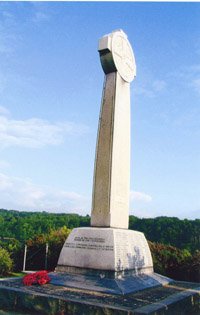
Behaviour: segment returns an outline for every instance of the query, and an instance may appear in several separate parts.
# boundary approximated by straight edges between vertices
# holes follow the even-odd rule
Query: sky
[[[137,77],[131,84],[131,173],[130,214],[140,217],[170,216],[191,219],[200,218],[200,3],[118,2],[0,2],[0,208],[31,211],[43,211],[90,214],[95,151],[97,131],[104,75],[97,50],[99,37],[121,28],[126,33],[133,48],[137,66]]]

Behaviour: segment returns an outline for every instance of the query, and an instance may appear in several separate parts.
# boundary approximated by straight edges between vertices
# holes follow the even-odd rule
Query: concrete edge
[[[104,308],[114,312],[113,315],[114,315],[116,310],[124,314],[128,314],[130,315],[135,313],[130,312],[130,310],[126,307],[120,307],[119,309],[119,306],[115,307],[115,306],[104,303],[101,303],[95,302],[95,305],[93,302],[89,302],[86,300],[80,300],[72,298],[67,299],[66,297],[60,298],[62,297],[51,294],[46,294],[41,292],[29,291],[18,288],[13,288],[5,286],[0,286],[0,293],[2,289],[7,291],[8,292],[16,292],[16,296],[18,294],[31,295],[37,297],[41,297],[53,299],[59,302],[60,301],[62,301],[66,303],[71,303],[80,305],[80,307],[83,307],[83,304],[89,307],[97,308],[101,309]],[[36,308],[35,311],[37,311]]]
[[[134,310],[134,314],[136,315],[143,314],[152,314],[153,312],[157,312],[161,310],[163,310],[167,311],[169,307],[170,306],[179,302],[189,297],[192,297],[198,294],[200,299],[200,287],[196,289],[187,289],[183,292],[179,292],[162,300],[162,303],[154,303],[150,305],[140,307],[140,308]],[[165,286],[168,287],[168,285]]]

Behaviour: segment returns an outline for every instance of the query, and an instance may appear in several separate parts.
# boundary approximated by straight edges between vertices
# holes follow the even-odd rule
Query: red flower
[[[43,285],[47,283],[47,280],[43,278],[39,279],[38,278],[38,283],[39,285]]]
[[[46,283],[50,282],[50,277],[49,279],[48,272],[46,270],[42,270],[44,271],[41,271],[29,274],[25,276],[24,276],[23,280],[23,284],[27,286],[29,286],[33,284],[37,284],[38,283],[40,285],[46,284]]]

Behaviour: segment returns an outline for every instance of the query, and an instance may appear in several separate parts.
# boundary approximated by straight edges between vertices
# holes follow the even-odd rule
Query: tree
[[[13,264],[12,259],[11,259],[9,254],[8,251],[0,247],[0,275],[2,276],[6,275],[11,271]]]
[[[37,236],[33,239],[28,240],[27,243],[28,247],[27,252],[27,264],[26,268],[29,269],[33,270],[40,269],[44,269],[45,267],[45,253],[46,245],[48,242],[48,247],[47,268],[49,270],[54,270],[57,264],[60,252],[62,248],[64,243],[71,231],[72,230],[68,229],[65,225],[63,227],[57,230],[52,230],[47,234],[42,234]]]

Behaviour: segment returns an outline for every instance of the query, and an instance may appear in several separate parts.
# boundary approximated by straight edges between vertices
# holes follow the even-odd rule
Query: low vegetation
[[[182,250],[172,246],[158,243],[149,242],[150,249],[151,251],[154,264],[154,270],[158,273],[169,277],[176,280],[189,281],[196,282],[200,282],[200,251],[196,251],[192,255],[188,250],[184,249]]]
[[[13,262],[8,251],[5,249],[1,247],[0,248],[0,276],[4,276],[8,275],[11,270],[13,266]]]
[[[7,271],[0,270],[0,274],[7,274],[10,270],[18,272],[22,269],[23,263],[24,247],[26,243],[28,247],[26,265],[26,270],[38,270],[46,268],[45,261],[49,270],[54,270],[62,247],[72,228],[82,226],[90,226],[90,216],[80,216],[76,214],[55,214],[43,212],[28,212],[10,211],[2,209],[0,212],[0,250],[4,250],[7,254],[0,257],[0,264],[3,256],[7,257]],[[188,281],[200,281],[200,220],[181,220],[177,218],[161,217],[153,219],[141,219],[130,215],[129,228],[144,232],[149,241],[149,245],[152,253],[155,271],[159,273],[170,277],[174,279]],[[47,245],[48,242],[48,249],[47,262],[45,260]]]

